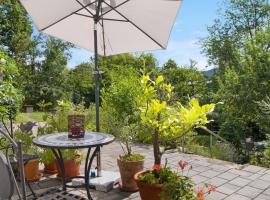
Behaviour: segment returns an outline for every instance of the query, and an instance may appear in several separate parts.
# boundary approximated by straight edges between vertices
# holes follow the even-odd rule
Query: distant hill
[[[215,68],[212,69],[204,71],[202,71],[203,74],[209,78],[211,78],[214,74],[216,70]]]

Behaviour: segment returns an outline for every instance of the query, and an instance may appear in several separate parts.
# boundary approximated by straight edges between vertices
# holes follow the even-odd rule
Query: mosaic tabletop
[[[61,148],[69,149],[88,148],[92,147],[105,145],[110,143],[114,141],[114,136],[108,134],[96,132],[86,132],[84,138],[74,139],[68,138],[68,134],[66,131],[65,133],[61,133],[49,134],[38,137],[33,139],[33,143],[38,146],[43,147],[60,149]]]

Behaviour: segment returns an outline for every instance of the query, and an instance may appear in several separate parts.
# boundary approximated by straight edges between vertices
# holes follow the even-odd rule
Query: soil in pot
[[[42,173],[39,172],[39,160],[35,159],[34,160],[30,160],[26,163],[24,167],[25,177],[28,182],[32,182],[40,180],[41,176],[42,178]]]
[[[51,174],[56,174],[57,172],[57,167],[56,162],[52,162],[54,163],[50,163],[44,164],[44,173]]]
[[[144,160],[138,161],[126,161],[119,159],[117,161],[119,168],[121,176],[121,182],[120,186],[121,190],[128,192],[135,192],[139,189],[135,180],[134,179],[134,175],[139,172],[143,170],[144,162]]]
[[[79,176],[80,174],[80,163],[76,162],[72,159],[68,159],[70,160],[64,160],[65,172],[65,176],[69,181],[70,177]],[[62,174],[60,168],[59,163],[57,163],[57,174],[58,172],[57,176],[58,178],[62,178]]]
[[[139,176],[149,172],[149,170],[144,170],[146,171],[142,171],[135,174],[134,178],[136,182],[139,189],[139,192],[142,200],[161,200],[162,198],[162,185],[160,184],[150,184],[142,182],[138,179]]]

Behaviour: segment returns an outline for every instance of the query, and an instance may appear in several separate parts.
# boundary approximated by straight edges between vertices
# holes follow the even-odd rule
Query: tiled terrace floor
[[[217,192],[213,193],[205,199],[210,200],[270,200],[270,169],[263,168],[249,165],[242,166],[222,161],[210,159],[194,155],[182,154],[176,151],[165,154],[163,158],[168,158],[168,163],[173,169],[177,170],[177,162],[180,160],[185,160],[192,166],[192,170],[189,171],[189,174],[197,185],[198,186],[204,183],[211,183],[217,187]],[[105,170],[118,171],[116,160],[117,158],[122,152],[120,145],[116,142],[113,143],[102,148],[102,168]],[[122,192],[117,188],[107,193],[102,192],[92,191],[93,199],[102,200],[139,200],[140,198],[138,193],[133,193],[133,194]],[[149,146],[141,145],[137,145],[133,148],[135,152],[143,154],[146,156],[145,167],[150,168],[153,163],[152,148]],[[44,191],[48,188],[53,187],[60,186],[60,182],[50,178],[42,180],[39,184],[33,184],[34,189],[38,192]],[[84,190],[74,190],[70,192],[86,197],[86,194]]]

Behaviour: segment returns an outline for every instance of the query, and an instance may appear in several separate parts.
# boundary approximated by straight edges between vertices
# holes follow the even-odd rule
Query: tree
[[[28,77],[22,84],[22,89],[25,96],[25,104],[37,105],[38,102],[45,101],[45,103],[51,102],[54,106],[58,100],[63,99],[69,99],[69,96],[67,84],[67,74],[68,76],[67,62],[70,56],[68,50],[72,45],[68,43],[55,39],[51,37],[44,37],[43,42],[41,45],[41,52],[40,57],[36,58],[37,60],[35,64],[22,78]]]
[[[26,64],[28,59],[29,53],[33,47],[31,36],[33,31],[32,30],[32,26],[30,21],[24,9],[18,0],[4,0],[0,6],[0,48],[6,52],[10,56],[14,59],[21,64]]]
[[[192,61],[190,66],[180,67],[172,60],[170,58],[163,66],[160,71],[160,74],[164,76],[166,81],[169,83],[171,83],[174,88],[175,94],[174,99],[179,99],[183,104],[189,98],[195,97],[201,100],[202,100],[205,95],[206,91],[206,88],[207,80],[205,76],[193,66]]]
[[[21,105],[22,100],[22,96],[19,90],[15,87],[15,83],[14,79],[18,72],[18,70],[13,59],[8,56],[5,52],[0,51],[0,74],[3,79],[1,84],[0,82],[0,119],[6,130],[13,138],[13,128],[12,124]],[[10,123],[10,130],[8,129],[6,123],[8,119]]]
[[[86,107],[89,107],[91,103],[95,101],[95,88],[92,71],[89,63],[83,63],[70,70],[67,83],[70,88],[71,94],[72,99],[73,103],[78,104],[83,101]]]
[[[213,97],[216,102],[222,101],[225,104],[216,109],[218,114],[215,120],[220,124],[220,129],[219,133],[226,137],[230,141],[240,148],[242,147],[242,143],[246,137],[252,136],[255,140],[260,140],[266,138],[258,119],[258,108],[255,102],[262,100],[269,92],[269,81],[270,77],[269,62],[270,50],[269,52],[270,43],[269,32],[270,10],[269,1],[265,0],[226,0],[225,3],[227,3],[223,15],[223,23],[221,19],[216,20],[213,26],[209,27],[209,37],[204,40],[203,47],[206,54],[209,58],[209,62],[214,64],[219,68],[213,78],[213,82],[216,86],[212,87]]]
[[[220,17],[214,21],[213,25],[208,27],[209,36],[202,41],[204,53],[208,56],[210,63],[219,67],[219,71],[223,74],[226,68],[237,68],[241,65],[239,59],[241,55],[241,50],[245,45],[245,40],[253,40],[258,31],[263,30],[266,25],[269,24],[270,16],[270,9],[269,0],[224,0],[223,11],[221,8],[220,12],[222,13]]]

